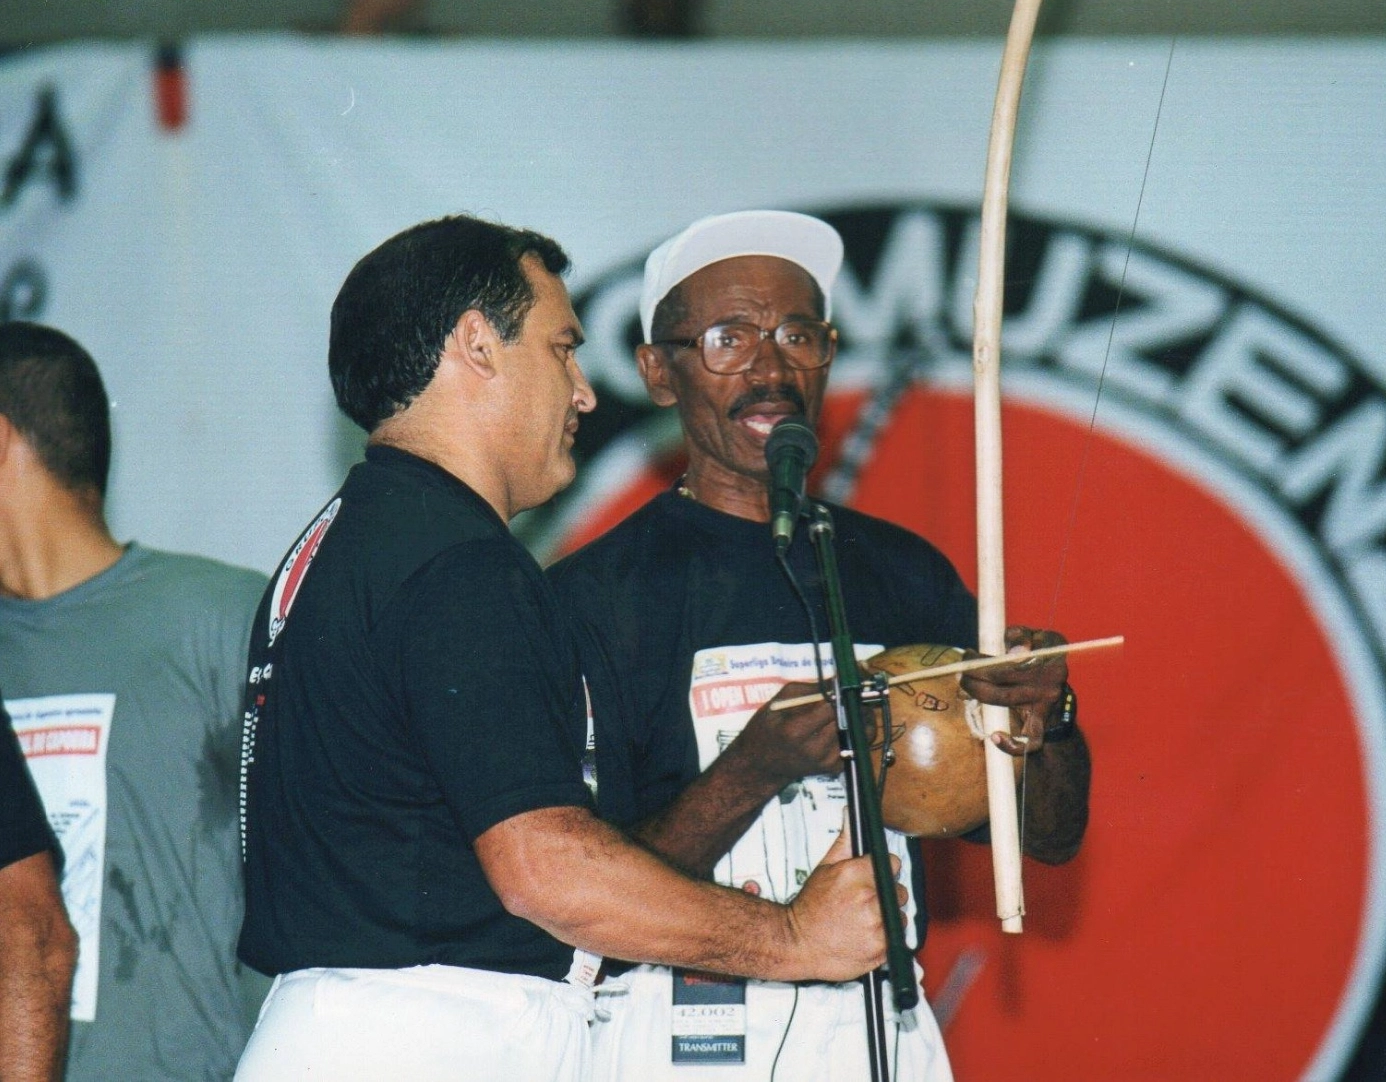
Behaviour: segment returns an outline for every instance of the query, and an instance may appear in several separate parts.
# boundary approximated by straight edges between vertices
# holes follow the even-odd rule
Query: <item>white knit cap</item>
[[[749,210],[702,218],[657,247],[646,260],[639,313],[645,342],[651,341],[653,314],[660,301],[680,282],[704,267],[729,258],[757,255],[780,257],[798,265],[813,276],[824,296],[825,318],[831,318],[831,289],[843,260],[843,241],[835,229],[822,220],[799,213],[775,210]]]

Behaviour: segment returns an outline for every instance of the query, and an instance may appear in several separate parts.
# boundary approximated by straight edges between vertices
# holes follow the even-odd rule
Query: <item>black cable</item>
[[[789,564],[786,553],[777,552],[776,557],[792,590],[804,611],[809,627],[820,694],[829,702],[834,701],[824,672],[821,657],[821,645],[813,610],[800,583]],[[890,762],[893,737],[892,722],[887,688],[879,706],[879,716],[882,728],[881,737],[882,751],[877,784],[878,790],[883,793],[886,780],[886,772]]]
[[[804,612],[808,623],[819,690],[826,700],[831,700],[831,691],[824,672],[821,656],[821,644],[812,607],[797,577],[790,566],[786,552],[776,551],[776,558]],[[799,987],[794,985],[791,1010],[773,1060],[768,1082],[774,1082],[779,1061],[784,1049],[796,1013],[799,996]]]
[[[832,692],[824,672],[821,657],[821,645],[813,610],[799,581],[789,564],[787,552],[777,552],[776,558],[792,590],[804,611],[809,627],[819,690],[826,701],[833,701]],[[888,693],[881,707],[883,748],[878,789],[883,791],[891,741]],[[774,1082],[779,1060],[784,1049],[797,1008],[800,989],[796,984],[790,1014],[772,1063],[769,1082]],[[900,1027],[896,1024],[894,1058],[898,1067]]]
[[[815,617],[812,608],[800,583],[789,564],[787,553],[777,552],[776,558],[806,616],[808,622],[819,689],[825,700],[832,701],[833,697],[823,669],[821,654],[821,646]]]
[[[773,1060],[769,1078],[770,1082],[774,1082],[776,1072],[779,1060],[787,1042],[787,1038],[795,1016],[799,995],[799,986],[795,985],[793,991],[793,998],[788,1020],[786,1021],[785,1028]]]

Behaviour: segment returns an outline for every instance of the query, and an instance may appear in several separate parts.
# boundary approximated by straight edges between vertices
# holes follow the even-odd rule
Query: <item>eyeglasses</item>
[[[690,349],[700,347],[703,365],[714,374],[731,375],[747,371],[752,367],[762,341],[772,337],[789,366],[800,369],[816,369],[829,363],[837,337],[837,329],[825,321],[790,319],[769,330],[752,323],[735,322],[712,325],[695,338],[658,340],[650,344]]]

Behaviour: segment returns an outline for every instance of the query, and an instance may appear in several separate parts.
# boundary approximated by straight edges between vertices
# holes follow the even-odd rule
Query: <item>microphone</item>
[[[783,556],[789,548],[797,520],[804,504],[806,478],[818,455],[818,439],[802,414],[785,416],[774,426],[766,443],[765,454],[771,475],[770,488],[771,531],[777,554]]]

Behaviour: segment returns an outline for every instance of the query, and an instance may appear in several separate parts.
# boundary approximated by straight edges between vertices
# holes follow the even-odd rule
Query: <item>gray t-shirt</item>
[[[64,896],[81,940],[67,1078],[73,1082],[229,1080],[250,1029],[246,978],[233,956],[243,905],[236,823],[241,696],[251,619],[266,582],[262,575],[202,558],[151,551],[131,544],[113,567],[57,597],[35,602],[0,598],[0,687],[49,816],[65,850]]]

